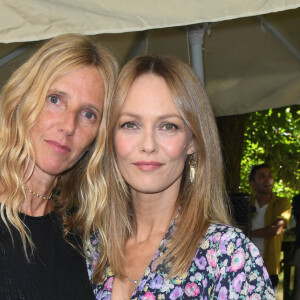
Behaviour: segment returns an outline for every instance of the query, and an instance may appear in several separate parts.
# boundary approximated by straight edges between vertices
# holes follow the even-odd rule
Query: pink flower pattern
[[[200,290],[196,283],[188,283],[185,287],[185,294],[190,297],[196,297],[200,292]]]
[[[240,269],[244,267],[245,259],[245,254],[243,250],[241,249],[240,249],[234,253],[232,257],[231,265],[230,270],[234,272],[235,272]]]
[[[221,224],[211,224],[208,229],[206,234],[200,244],[194,259],[191,264],[186,277],[174,278],[170,279],[165,272],[164,264],[156,266],[154,262],[156,257],[160,257],[165,252],[169,239],[176,228],[173,222],[161,243],[148,269],[141,281],[138,288],[134,290],[131,300],[185,299],[200,299],[204,300],[215,299],[240,299],[263,300],[274,300],[274,294],[268,274],[264,265],[258,264],[256,262],[258,258],[262,260],[258,250],[240,230],[230,226]],[[109,300],[110,298],[114,276],[110,273],[106,273],[103,284],[97,285],[92,284],[96,298],[99,300]],[[95,263],[90,255],[91,259],[87,263],[89,276],[92,278]],[[92,234],[92,244],[95,244],[96,237]],[[95,250],[95,261],[99,255]]]
[[[146,292],[143,298],[143,300],[155,300],[156,299],[154,295],[150,292]]]
[[[104,286],[105,290],[110,291],[112,291],[113,277],[111,277],[106,281]]]
[[[207,253],[206,257],[207,257],[208,262],[212,267],[216,267],[217,263],[217,259],[215,250],[214,249],[210,249]]]

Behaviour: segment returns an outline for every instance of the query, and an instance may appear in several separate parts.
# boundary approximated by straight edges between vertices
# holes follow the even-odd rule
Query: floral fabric
[[[155,259],[160,256],[165,252],[169,236],[172,232],[174,227],[174,222],[166,234],[145,273],[137,288],[133,291],[132,300],[179,299],[201,299],[205,300],[212,299],[256,299],[275,299],[274,294],[269,277],[258,250],[240,230],[230,226],[219,224],[211,224],[199,247],[195,257],[191,264],[189,269],[183,276],[172,279],[168,279],[164,271],[164,267],[160,265],[155,266]],[[113,284],[114,276],[109,266],[105,270],[105,279],[103,285],[92,285],[97,300],[103,299],[109,300],[111,293]],[[88,262],[88,272],[91,279],[93,272],[93,267],[99,254],[94,257],[93,263]],[[96,237],[92,236],[92,243],[97,247],[98,242]]]

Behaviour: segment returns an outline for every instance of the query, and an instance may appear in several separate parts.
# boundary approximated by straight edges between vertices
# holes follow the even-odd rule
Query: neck
[[[56,177],[38,177],[33,174],[30,179],[26,183],[26,197],[24,202],[22,203],[20,211],[26,215],[35,216],[41,216],[45,215],[50,212],[53,208],[53,204],[51,199],[48,199],[56,185],[57,181]],[[42,196],[40,197],[36,195]]]
[[[136,220],[136,237],[137,241],[142,241],[148,238],[153,235],[160,235],[165,233],[171,221],[175,216],[177,212],[175,211],[176,203],[178,192],[174,194],[169,192],[164,193],[152,194],[141,194],[132,192],[132,197]]]
[[[21,207],[20,211],[26,215],[38,217],[39,216],[43,216],[47,214],[53,210],[53,205],[51,200],[40,200],[40,201],[31,197],[30,198],[26,197],[26,199],[21,206]]]
[[[267,204],[271,201],[272,197],[272,193],[268,194],[256,194],[256,196],[259,206],[261,207]]]

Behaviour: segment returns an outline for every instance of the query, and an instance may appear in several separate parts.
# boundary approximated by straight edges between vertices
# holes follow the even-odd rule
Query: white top
[[[252,230],[260,229],[265,227],[264,222],[264,218],[266,210],[268,206],[268,203],[261,207],[260,208],[256,197],[255,202],[256,211],[255,214],[252,220]],[[251,239],[254,244],[255,244],[262,256],[263,256],[264,250],[264,238],[254,237],[252,238]]]

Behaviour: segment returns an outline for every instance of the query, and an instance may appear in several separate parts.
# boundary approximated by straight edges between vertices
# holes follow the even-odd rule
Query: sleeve
[[[291,204],[289,200],[285,198],[282,198],[278,197],[276,202],[275,219],[283,219],[286,223],[287,226],[291,217]]]
[[[269,276],[263,262],[263,260],[256,246],[241,232],[232,230],[232,231],[223,235],[220,242],[219,248],[221,253],[218,258],[218,271],[215,289],[213,299],[275,299],[274,294]]]
[[[91,234],[91,241],[90,248],[88,249],[86,249],[86,262],[88,273],[88,275],[91,282],[93,276],[96,265],[99,257],[98,246],[99,243],[98,239],[97,234]]]
[[[294,197],[293,200],[292,204],[293,204],[294,215],[296,223],[296,226],[300,226],[300,195],[298,195]]]

